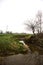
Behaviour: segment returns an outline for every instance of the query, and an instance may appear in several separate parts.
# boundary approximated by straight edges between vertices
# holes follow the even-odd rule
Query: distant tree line
[[[7,34],[12,34],[12,32],[8,31],[4,32]],[[0,33],[1,34],[5,33],[1,30]]]

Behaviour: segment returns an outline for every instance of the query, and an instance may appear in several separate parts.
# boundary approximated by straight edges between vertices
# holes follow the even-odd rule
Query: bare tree
[[[29,23],[25,23],[26,27],[27,30],[31,30],[33,33],[34,35],[35,31],[35,26],[36,28],[35,23],[32,22],[32,20],[30,21],[27,22]]]
[[[35,23],[36,21],[36,28],[39,33],[43,32],[42,31],[42,12],[41,11],[37,11],[39,12],[37,13]]]
[[[40,11],[39,10],[36,16],[36,19],[34,20],[29,20],[28,23],[26,21],[25,25],[27,26],[26,29],[31,30],[33,33],[34,34],[37,29],[38,34],[39,33],[43,32],[42,31],[42,22],[43,24],[42,19],[42,12]]]

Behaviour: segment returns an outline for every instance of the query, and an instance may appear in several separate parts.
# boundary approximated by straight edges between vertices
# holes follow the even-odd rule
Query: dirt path
[[[40,56],[39,58],[38,54],[32,54],[30,53],[25,55],[21,54],[15,55],[6,57],[4,58],[0,65],[43,65],[43,56]]]

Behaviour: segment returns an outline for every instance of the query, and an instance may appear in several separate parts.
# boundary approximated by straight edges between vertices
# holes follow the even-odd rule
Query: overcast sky
[[[26,32],[24,25],[25,21],[31,19],[29,18],[34,18],[38,10],[41,10],[43,13],[43,0],[0,0],[0,30],[3,30],[5,32],[7,28],[8,25],[8,29],[9,31],[18,32]]]

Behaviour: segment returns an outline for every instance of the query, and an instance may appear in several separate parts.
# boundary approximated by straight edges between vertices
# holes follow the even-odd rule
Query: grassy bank
[[[20,38],[26,38],[30,36],[31,35],[25,34],[27,35],[23,34],[24,35],[20,34],[0,34],[0,55],[2,56],[6,55],[5,56],[7,55],[11,55],[20,53],[24,54],[27,53],[28,49],[20,42],[19,41]]]

